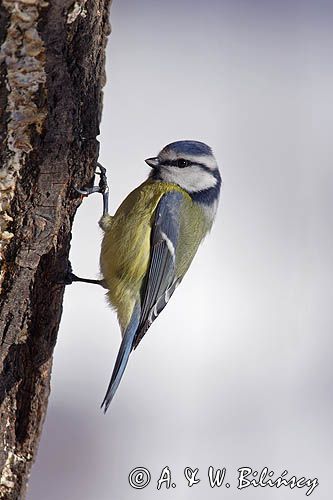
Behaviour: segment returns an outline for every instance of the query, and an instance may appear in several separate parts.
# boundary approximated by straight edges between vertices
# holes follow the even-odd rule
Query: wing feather
[[[142,302],[140,322],[135,339],[132,347],[135,349],[152,323],[163,309],[180,281],[175,274],[176,254],[178,242],[180,221],[180,211],[183,199],[183,195],[177,191],[172,191],[163,195],[156,209],[151,238],[151,249],[149,269],[142,292]]]

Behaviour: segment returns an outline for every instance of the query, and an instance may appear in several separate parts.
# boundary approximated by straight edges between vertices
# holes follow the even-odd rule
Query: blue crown
[[[164,151],[173,150],[176,154],[180,154],[199,155],[197,156],[204,155],[212,155],[212,151],[210,147],[203,142],[188,140],[184,140],[178,141],[168,144],[163,150]]]

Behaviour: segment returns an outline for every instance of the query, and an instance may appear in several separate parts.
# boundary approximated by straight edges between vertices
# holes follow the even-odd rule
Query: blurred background
[[[204,2],[173,0],[167,2],[115,0],[111,10],[112,33],[107,50],[107,76],[100,140],[100,161],[107,167],[111,192],[111,212],[150,172],[143,160],[156,154],[167,143],[184,138],[206,141],[213,149],[221,167],[224,185],[217,221],[179,289],[132,356],[116,396],[105,417],[100,409],[121,339],[115,315],[108,307],[102,288],[76,283],[66,289],[64,311],[54,358],[51,399],[37,459],[31,476],[28,500],[121,500],[163,498],[195,500],[205,498],[282,500],[305,498],[306,489],[249,488],[237,491],[237,469],[246,465],[260,472],[265,465],[278,476],[285,470],[298,477],[319,478],[320,485],[312,496],[324,500],[332,497],[329,487],[332,461],[332,315],[333,107],[332,102],[333,72],[332,1],[208,0]],[[97,278],[101,232],[97,223],[103,206],[100,195],[85,200],[75,219],[71,256],[74,272],[81,276]],[[152,482],[142,491],[128,485],[128,472],[141,465],[151,470]],[[210,489],[206,475],[209,465],[226,469],[230,488]],[[158,478],[164,466],[169,465],[176,488],[156,488]],[[183,474],[184,467],[199,468],[200,483],[189,489]]]

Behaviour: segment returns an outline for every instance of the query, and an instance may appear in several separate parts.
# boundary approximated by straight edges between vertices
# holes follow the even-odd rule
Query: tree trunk
[[[35,456],[47,407],[52,359],[61,315],[64,286],[58,283],[66,272],[73,218],[82,199],[72,187],[91,184],[98,153],[99,145],[97,139],[102,106],[102,87],[105,82],[105,49],[109,26],[109,0],[2,0],[0,8],[0,247],[2,265],[1,269],[0,320],[0,499],[24,499],[28,475]]]

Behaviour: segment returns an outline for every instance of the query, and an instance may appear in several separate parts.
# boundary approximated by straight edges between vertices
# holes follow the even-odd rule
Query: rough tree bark
[[[102,105],[102,88],[105,82],[105,49],[109,26],[108,16],[110,0],[3,0],[0,4],[0,235],[2,266],[1,270],[0,323],[0,499],[24,499],[28,475],[35,456],[47,406],[52,359],[62,308],[64,286],[56,283],[66,271],[73,217],[81,201],[72,186],[91,184],[99,147],[97,139]]]

